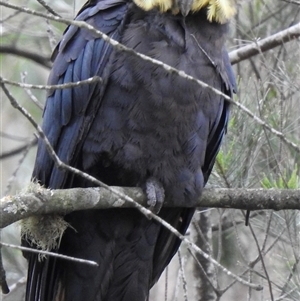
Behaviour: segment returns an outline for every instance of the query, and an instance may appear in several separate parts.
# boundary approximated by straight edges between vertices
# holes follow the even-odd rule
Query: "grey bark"
[[[130,203],[121,197],[104,188],[78,188],[58,190],[52,190],[44,188],[37,184],[31,183],[27,189],[19,194],[2,198],[0,206],[0,229],[17,221],[33,215],[50,214],[60,214],[64,215],[73,211],[88,209],[101,209],[127,207],[134,207],[134,204]],[[275,210],[292,209],[300,210],[300,189],[272,189],[268,190],[264,189],[222,189],[206,188],[198,202],[192,207],[231,208],[247,210],[254,210],[271,209]],[[136,202],[147,207],[147,200],[141,188],[129,188],[113,187],[113,189],[122,194],[128,196]],[[182,204],[173,204],[169,202],[165,202],[164,206],[168,207],[177,206],[185,207],[184,201]]]

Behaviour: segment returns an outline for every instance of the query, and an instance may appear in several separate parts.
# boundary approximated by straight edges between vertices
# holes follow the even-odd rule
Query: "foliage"
[[[287,188],[290,189],[295,189],[299,188],[299,183],[298,169],[297,164],[294,169],[290,175],[288,177],[286,169],[283,171],[282,175],[280,175],[278,179],[269,178],[266,174],[263,178],[261,183],[263,188],[268,189],[274,188],[283,189]]]

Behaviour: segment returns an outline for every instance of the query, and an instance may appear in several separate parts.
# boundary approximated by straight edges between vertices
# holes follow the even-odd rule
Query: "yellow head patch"
[[[208,10],[207,17],[210,22],[215,21],[222,24],[228,22],[236,13],[236,1],[234,0],[194,0],[191,11],[194,12],[198,11],[202,8],[207,6]]]
[[[210,22],[215,21],[222,24],[227,22],[235,15],[236,11],[236,6],[237,0],[191,0],[190,11],[191,13],[196,12],[203,8],[207,7],[207,18]],[[175,14],[180,12],[179,2],[187,1],[189,0],[134,0],[135,3],[142,9],[147,11],[156,8],[161,12],[171,11]]]
[[[155,8],[158,8],[160,12],[165,12],[169,10],[171,10],[173,4],[173,0],[134,0],[135,3],[141,8],[146,11],[148,11]]]

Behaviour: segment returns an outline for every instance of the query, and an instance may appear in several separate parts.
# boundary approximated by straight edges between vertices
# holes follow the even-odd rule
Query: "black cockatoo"
[[[70,165],[90,174],[108,185],[136,187],[142,187],[155,210],[165,200],[187,206],[171,208],[162,207],[158,214],[184,235],[194,213],[193,207],[208,179],[228,123],[229,113],[229,103],[221,96],[215,93],[147,61],[117,50],[90,31],[72,25],[68,27],[54,53],[54,63],[49,79],[50,85],[81,81],[94,76],[100,76],[103,81],[77,87],[52,91],[48,96],[43,116],[43,130],[60,159]],[[65,216],[65,221],[70,225],[59,242],[58,253],[94,261],[100,265],[96,267],[50,257],[41,260],[35,253],[25,253],[29,263],[26,301],[146,301],[150,290],[176,252],[181,241],[156,221],[145,217],[136,209],[79,210]],[[89,0],[75,18],[88,23],[128,47],[184,71],[188,74],[231,96],[235,88],[235,80],[224,44],[229,20],[236,12],[236,0]],[[70,172],[57,169],[40,139],[32,178],[50,189],[94,186],[94,184]],[[23,244],[31,244],[23,238]]]

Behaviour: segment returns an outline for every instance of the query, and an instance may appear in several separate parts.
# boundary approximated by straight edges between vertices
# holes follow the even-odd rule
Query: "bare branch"
[[[102,186],[106,189],[111,193],[117,196],[119,201],[121,200],[129,203],[147,217],[157,221],[170,231],[185,243],[196,252],[215,265],[228,275],[241,283],[250,287],[257,290],[261,290],[262,286],[248,282],[226,269],[208,254],[203,251],[197,246],[189,240],[176,229],[169,224],[161,218],[153,213],[148,209],[137,203],[134,199],[123,193],[121,193],[116,189],[105,184],[90,175],[83,172],[64,163],[58,158],[45,135],[42,130],[35,121],[29,113],[22,107],[18,103],[7,89],[1,78],[0,79],[0,84],[4,92],[9,99],[12,105],[22,113],[34,126],[37,130],[41,138],[42,138],[51,157],[54,161],[57,167],[64,170],[69,171],[77,175],[84,177],[92,182],[96,185]],[[24,208],[21,208],[23,213],[27,212]],[[22,207],[22,203],[18,202],[18,204]]]
[[[217,89],[214,88],[204,82],[193,77],[187,74],[183,71],[175,68],[160,61],[147,56],[143,54],[137,52],[132,49],[127,47],[98,30],[84,21],[80,21],[64,19],[59,17],[46,15],[29,9],[17,6],[1,1],[0,0],[0,5],[21,11],[25,13],[37,16],[69,25],[73,25],[80,28],[84,28],[90,31],[94,34],[110,44],[118,51],[124,52],[143,60],[148,61],[157,66],[161,67],[168,72],[175,74],[187,80],[189,80],[199,85],[212,91],[217,95],[222,96],[226,100],[236,106],[252,118],[259,124],[276,136],[283,142],[294,149],[298,153],[300,153],[300,146],[286,138],[283,133],[275,129],[264,121],[251,112],[251,111],[241,104],[233,100],[227,95]]]
[[[64,84],[52,85],[36,85],[11,81],[4,78],[0,78],[2,83],[26,89],[48,90],[52,91],[53,90],[60,89],[64,89],[78,87],[82,85],[91,84],[97,82],[102,82],[102,78],[98,76],[94,76],[87,79],[75,82],[69,82]]]
[[[286,144],[291,147],[299,153],[300,153],[300,146],[286,138],[283,133],[275,129],[250,111],[246,107],[239,103],[234,101],[227,95],[217,89],[214,88],[204,82],[193,77],[187,74],[183,71],[177,69],[158,60],[156,60],[143,54],[137,52],[132,49],[127,47],[115,40],[111,38],[99,30],[87,23],[82,21],[71,20],[65,19],[59,17],[46,15],[29,9],[17,6],[1,1],[0,0],[0,5],[1,5],[27,13],[33,15],[62,23],[69,25],[73,25],[78,27],[87,29],[92,32],[97,36],[101,38],[105,41],[109,43],[118,51],[125,52],[138,58],[143,60],[148,61],[157,66],[161,67],[168,72],[180,76],[185,79],[193,82],[197,84],[206,89],[209,89],[218,95],[223,97],[228,101],[236,106],[243,111],[252,118],[259,124],[276,136],[282,141]]]
[[[2,152],[4,153],[0,154],[0,160],[6,159],[13,156],[17,155],[23,152],[29,148],[35,146],[37,143],[37,138],[35,138],[30,141],[26,143],[26,144],[12,150],[6,151],[8,152]]]
[[[5,191],[4,190],[4,195],[8,194],[12,186],[12,184],[16,178],[18,171],[19,171],[22,164],[27,156],[29,151],[31,147],[31,145],[29,144],[27,144],[27,147],[23,150],[22,155],[19,159],[16,167],[12,174],[8,180]]]
[[[186,276],[184,271],[184,267],[185,261],[183,257],[182,259],[180,248],[177,253],[179,262],[179,266],[182,282],[184,298],[184,301],[188,301],[188,297],[187,284]]]
[[[26,284],[27,278],[28,277],[22,277],[22,278],[18,280],[18,281],[13,284],[9,286],[9,292],[12,293],[18,289]],[[6,300],[5,298],[2,299]]]
[[[147,199],[141,188],[121,187],[111,187],[111,191],[101,187],[87,188],[78,188],[55,190],[46,189],[35,183],[31,183],[25,191],[13,196],[7,196],[1,199],[0,212],[1,217],[0,228],[5,227],[10,224],[33,215],[50,214],[66,214],[77,210],[119,208],[137,207],[132,201],[121,199],[119,195],[126,195],[129,199],[133,200],[141,206],[147,206]],[[300,210],[300,189],[295,190],[287,189],[272,189],[268,190],[262,189],[225,189],[205,188],[201,197],[193,207],[228,208],[256,210],[271,209],[277,210],[290,209],[296,209]],[[165,202],[164,207],[186,207],[186,203],[178,204],[173,204],[170,202]]]
[[[285,43],[295,39],[300,36],[300,23],[297,24],[268,37],[261,40],[258,40],[248,45],[236,50],[229,53],[230,60],[233,65],[247,59],[260,53],[267,51]]]
[[[111,38],[107,35],[102,32],[91,25],[83,21],[71,20],[58,17],[54,16],[51,16],[31,10],[30,9],[17,6],[1,1],[0,0],[0,5],[21,11],[22,12],[58,22],[63,24],[76,26],[79,28],[83,28],[88,30],[109,44],[118,51],[127,53],[143,60],[150,62],[155,65],[161,67],[168,72],[175,74],[183,78],[199,84],[201,87],[209,89],[218,95],[224,97],[226,100],[231,101],[230,97],[219,90],[212,87],[206,83],[191,76],[187,74],[183,71],[175,68],[158,60],[152,58],[146,55],[139,53],[128,47]]]
[[[253,116],[249,115],[252,118],[254,118],[256,122],[260,123],[263,128],[265,128],[265,126],[269,126],[271,129],[275,131],[274,134],[281,138],[279,141],[284,141],[285,137],[283,135],[284,135],[289,139],[287,144],[289,145],[290,140],[291,141],[295,143],[294,145],[292,144],[289,150],[292,152],[293,151],[292,147],[294,148],[296,145],[296,148],[299,147],[299,141],[296,140],[298,139],[293,139],[293,133],[288,132],[289,129],[293,130],[295,129],[294,125],[292,129],[290,128],[284,127],[279,123],[273,122],[272,124],[272,119],[270,119],[271,120],[266,122],[271,122],[268,124],[261,124],[260,121],[264,122],[264,117],[261,119],[255,119],[256,118],[257,117],[253,114]],[[246,203],[245,206],[248,205],[252,205],[252,203],[256,204],[256,195],[254,190],[248,197],[249,197],[249,201],[247,205]],[[75,171],[74,170],[66,168],[64,164],[61,162],[60,162],[59,158],[56,160],[54,160],[56,164],[57,167],[61,169],[70,171],[71,172]],[[208,196],[208,199],[211,200],[211,197],[214,196],[214,191],[212,190]],[[281,205],[283,202],[284,204],[284,199],[281,199],[279,198],[278,204],[277,201],[274,203]],[[271,203],[273,203],[272,198],[272,196],[268,201]],[[242,278],[246,279],[246,277],[245,275],[241,275],[239,274]],[[122,200],[124,199],[120,197],[119,200],[121,202],[125,202]],[[220,233],[219,237],[220,236],[221,238],[221,227],[219,227]],[[220,296],[223,294],[223,290],[221,291],[220,289],[220,293],[221,292],[219,296]],[[297,159],[297,155],[295,155],[295,162]],[[245,169],[247,169],[248,165],[247,163],[247,166],[244,166]],[[276,144],[278,142],[275,137],[275,140]],[[297,200],[297,203],[299,203],[299,197]],[[249,146],[246,144],[242,144],[246,146],[244,147]],[[264,252],[262,252],[262,255],[265,256]],[[256,127],[260,130],[260,126]],[[235,202],[239,202],[238,198]],[[293,244],[289,247],[293,248]],[[289,289],[288,285],[285,289]],[[270,125],[271,124],[274,126],[272,128]],[[75,200],[72,200],[72,206],[74,201]],[[230,173],[227,171],[226,169],[226,173]],[[84,174],[82,173],[80,174],[84,176]],[[263,114],[262,116],[266,116],[266,115]],[[205,194],[205,192],[203,196],[204,198]],[[284,45],[281,47],[284,48]],[[248,114],[252,114],[249,110],[250,113]],[[263,75],[261,78],[263,79]],[[283,136],[281,137],[279,136],[281,135]],[[247,182],[245,185],[247,186]],[[49,202],[45,202],[46,204]],[[134,207],[136,206],[132,205],[130,206],[134,206]],[[222,229],[223,230],[224,230],[223,226]],[[262,52],[261,50],[258,51]],[[258,65],[257,68],[259,69]],[[258,115],[260,118],[261,116]],[[7,81],[6,84],[8,84]],[[297,142],[298,144],[298,145],[296,144]],[[292,153],[295,154],[295,152]],[[278,193],[278,191],[275,192]],[[229,200],[232,201],[232,199]],[[260,20],[261,22],[261,17]],[[257,42],[256,45],[257,47]],[[247,58],[246,56],[245,59]],[[188,77],[187,79],[189,80]],[[29,87],[32,88],[34,87]],[[297,120],[296,118],[296,120],[295,123]],[[276,130],[278,129],[279,131]],[[251,198],[252,195],[252,200]],[[244,197],[243,200],[244,202]],[[45,205],[44,202],[43,204]],[[263,214],[264,215],[265,211]],[[42,1],[44,0],[40,0]],[[179,76],[181,76],[180,74]],[[63,86],[62,88],[64,88]],[[41,89],[43,89],[42,87]],[[269,119],[269,115],[268,118]],[[255,123],[253,124],[255,125]],[[233,184],[232,186],[234,186]],[[289,192],[291,192],[290,190]],[[230,204],[229,206],[231,206]],[[295,211],[294,213],[296,213]],[[209,253],[208,251],[207,253]],[[264,277],[263,279],[265,279]],[[52,25],[52,22],[51,23]],[[288,51],[287,52],[288,54]],[[284,62],[284,59],[283,60]],[[8,88],[8,85],[7,86]],[[279,162],[279,159],[278,160]],[[249,278],[250,280],[250,277]]]
[[[262,252],[261,248],[256,235],[254,231],[251,223],[249,221],[249,227],[255,242],[258,252],[261,264],[267,281],[270,294],[271,300],[274,301],[273,290],[272,291],[272,286],[268,271],[267,270],[264,258]]]
[[[23,137],[8,133],[4,132],[0,130],[0,137],[3,137],[11,140],[25,142],[29,141],[30,139],[26,137]]]
[[[25,87],[23,88],[26,93],[32,102],[42,111],[43,111],[44,106],[36,97],[29,88],[25,88]],[[22,84],[26,84],[26,80],[27,72],[22,72],[21,75],[21,80]]]
[[[287,3],[295,4],[296,5],[300,5],[300,1],[298,0],[280,0]]]
[[[35,249],[26,247],[20,246],[15,245],[6,243],[0,241],[0,246],[3,246],[29,252],[41,254],[45,255],[59,258],[82,263],[94,266],[98,266],[98,264],[96,262],[89,260],[82,259],[64,255],[52,252],[40,250]]]
[[[17,48],[14,46],[6,46],[1,45],[0,48],[0,53],[4,53],[6,54],[13,55],[25,58],[31,60],[40,65],[49,69],[50,69],[52,65],[50,59],[50,57],[43,56],[33,52],[22,49],[22,50]]]
[[[267,130],[276,136],[283,142],[287,145],[292,148],[298,153],[300,153],[300,146],[297,144],[286,138],[284,134],[281,132],[275,129],[266,122],[257,116],[253,113],[246,107],[242,104],[238,102],[231,100],[230,99],[230,103],[234,104],[236,106],[240,109],[250,117],[257,123],[260,124],[263,128]]]
[[[3,294],[8,294],[10,290],[9,289],[6,279],[6,273],[3,267],[2,257],[2,253],[1,250],[2,246],[0,244],[0,284],[1,290]]]
[[[60,16],[60,15],[53,10],[44,0],[37,0],[42,6],[46,8],[48,12],[49,12],[55,16],[61,17]]]

